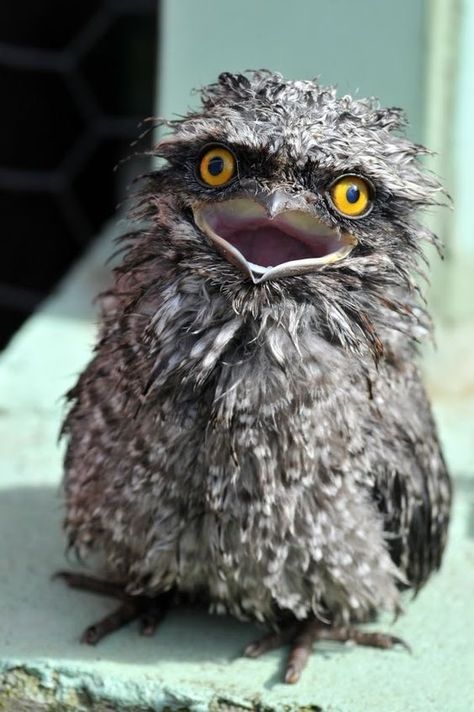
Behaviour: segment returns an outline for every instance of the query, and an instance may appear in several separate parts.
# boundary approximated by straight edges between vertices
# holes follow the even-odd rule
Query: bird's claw
[[[410,653],[412,652],[410,647],[403,639],[389,634],[367,631],[362,631],[354,626],[328,626],[314,619],[309,619],[301,623],[289,625],[277,632],[273,632],[256,641],[249,644],[244,651],[245,657],[256,658],[268,651],[289,643],[290,649],[284,676],[284,682],[294,684],[300,679],[302,671],[306,666],[315,641],[334,641],[384,649],[390,649],[396,646],[401,646]]]

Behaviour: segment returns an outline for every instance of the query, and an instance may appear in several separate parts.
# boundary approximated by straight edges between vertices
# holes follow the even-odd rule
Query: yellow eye
[[[236,170],[236,160],[233,154],[229,149],[219,146],[207,150],[202,157],[199,166],[199,176],[203,182],[210,186],[217,187],[222,186],[229,182],[234,177]]]
[[[372,190],[370,184],[359,176],[351,175],[345,175],[336,181],[330,188],[330,194],[332,202],[337,211],[343,215],[349,217],[359,217],[367,213],[372,205]]]

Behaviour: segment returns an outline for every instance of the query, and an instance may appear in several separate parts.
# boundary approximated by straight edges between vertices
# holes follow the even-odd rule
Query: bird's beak
[[[277,191],[258,200],[252,198],[240,197],[213,203],[200,204],[193,207],[195,223],[219,252],[231,263],[247,274],[255,284],[271,279],[307,273],[345,258],[357,244],[356,238],[350,234],[333,230],[319,220],[313,213],[303,197],[290,195],[282,191]]]

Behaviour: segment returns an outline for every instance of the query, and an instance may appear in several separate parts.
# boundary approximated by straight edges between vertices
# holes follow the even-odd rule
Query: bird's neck
[[[326,388],[348,368],[355,368],[351,354],[339,346],[329,342],[318,327],[317,315],[310,305],[290,303],[279,307],[268,307],[257,313],[238,313],[224,294],[216,294],[212,296],[179,290],[171,286],[163,295],[158,308],[151,319],[145,333],[145,344],[148,351],[148,383],[161,399],[166,391],[172,399],[186,403],[201,395],[210,418],[228,422],[238,410],[251,410],[259,417],[266,412],[296,408],[314,396],[320,386]],[[357,360],[359,369],[374,367],[368,350],[364,357]]]

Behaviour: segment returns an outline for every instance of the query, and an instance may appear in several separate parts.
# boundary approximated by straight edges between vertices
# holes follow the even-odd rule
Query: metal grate
[[[3,99],[0,120],[0,213],[2,217],[2,258],[0,262],[0,346],[5,344],[10,335],[49,291],[72,262],[76,259],[121,198],[131,173],[142,169],[135,163],[113,173],[113,167],[130,152],[129,143],[137,137],[139,121],[153,113],[153,96],[155,81],[157,0],[84,0],[69,4],[61,0],[29,0],[20,3],[13,0],[3,0],[0,4],[0,92]]]

